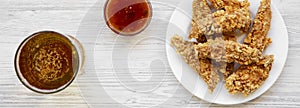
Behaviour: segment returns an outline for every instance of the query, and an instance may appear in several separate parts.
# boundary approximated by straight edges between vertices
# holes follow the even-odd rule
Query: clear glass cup
[[[79,41],[75,37],[68,35],[64,35],[54,31],[40,31],[29,36],[21,43],[16,52],[15,59],[14,63],[16,72],[19,79],[22,83],[24,85],[31,90],[40,93],[47,94],[59,92],[69,86],[74,80],[78,73],[81,73],[84,65],[85,57],[85,53],[83,47]]]
[[[152,8],[151,4],[149,0],[107,0],[104,7],[104,18],[107,25],[111,30],[117,34],[125,36],[133,36],[140,33],[146,29],[150,22],[152,17]]]

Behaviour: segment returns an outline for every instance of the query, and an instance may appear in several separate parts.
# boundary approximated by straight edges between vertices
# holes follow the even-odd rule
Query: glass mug
[[[83,47],[78,40],[73,37],[69,35],[64,35],[57,32],[51,31],[41,31],[31,35],[24,40],[20,45],[17,50],[14,63],[16,72],[19,79],[25,86],[33,91],[40,93],[47,94],[59,92],[69,86],[75,78],[78,73],[82,71],[84,65],[85,57],[84,51]]]

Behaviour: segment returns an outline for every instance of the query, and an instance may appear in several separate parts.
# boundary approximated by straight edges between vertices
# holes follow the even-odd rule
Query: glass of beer
[[[84,50],[82,46],[78,40],[71,36],[58,33],[54,31],[40,31],[29,36],[21,43],[16,52],[15,59],[14,63],[16,72],[19,79],[25,86],[33,91],[40,93],[47,94],[59,92],[69,86],[75,78],[78,73],[83,69],[84,61]]]

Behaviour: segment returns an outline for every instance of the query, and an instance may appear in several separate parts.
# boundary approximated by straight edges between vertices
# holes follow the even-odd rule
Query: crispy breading
[[[224,75],[224,79],[225,79],[231,74],[232,74],[234,67],[235,63],[233,62],[234,63],[219,62],[214,63],[218,66],[219,66],[219,72],[223,73]],[[237,40],[236,33],[231,33],[227,34],[222,34],[216,35],[216,39],[217,38],[230,41],[234,41],[236,42]]]
[[[214,59],[219,62],[225,62],[230,63],[234,62],[239,63],[243,65],[247,65],[258,62],[261,57],[261,53],[262,54],[258,49],[249,47],[249,46],[232,41],[225,41],[221,39],[217,38],[214,40],[208,40],[208,42],[204,43],[200,43],[194,46],[195,50],[196,53],[199,58],[209,58]]]
[[[230,75],[233,73],[234,65],[234,63],[219,62],[216,61],[212,59],[209,60],[211,60],[214,67],[217,71],[224,74],[224,79],[225,79]]]
[[[236,29],[240,29],[242,31],[248,31],[249,28],[251,23],[251,20],[249,8],[250,3],[246,0],[241,2],[237,1],[236,2],[234,6],[226,6],[222,7],[226,10],[219,10],[215,12],[212,13],[212,11],[209,6],[206,0],[194,0],[193,3],[193,14],[191,24],[191,28],[189,38],[194,38],[199,41],[204,41],[204,37],[202,36],[206,36],[210,38],[209,39],[215,34],[222,33],[230,33],[236,30]]]
[[[272,15],[271,6],[270,8],[271,0],[261,0],[261,3],[256,16],[254,20],[254,22],[251,30],[248,34],[246,40],[245,38],[244,43],[250,46],[250,47],[259,49],[261,52],[272,42],[271,38],[267,37],[267,35],[269,31],[271,23]]]
[[[252,93],[260,87],[268,77],[274,61],[274,56],[272,55],[266,55],[268,56],[264,56],[258,63],[256,63],[249,65],[245,65],[238,68],[236,72],[235,72],[231,75],[225,80],[225,86],[230,93],[232,94],[241,93],[247,96],[251,93]]]
[[[207,42],[207,38],[206,37],[203,33],[199,33],[198,25],[195,25],[197,24],[192,21],[191,25],[192,23],[192,26],[190,32],[189,38],[195,38],[196,39],[198,43],[202,43]]]
[[[222,72],[222,71],[220,72],[224,73],[224,80],[228,78],[230,74],[231,75],[233,72],[235,63],[234,62],[232,63],[226,63],[228,64],[222,63],[224,65],[225,64],[226,65],[225,69],[226,70]],[[233,33],[229,34],[224,34],[223,36],[224,40],[235,41],[236,43],[237,40],[236,33]],[[223,67],[221,67],[221,70],[225,68]]]
[[[200,68],[198,69],[201,69],[197,72],[200,76],[206,83],[208,85],[208,89],[211,94],[213,91],[216,87],[216,86],[220,80],[220,77],[218,73],[219,69],[219,67],[218,67],[212,63],[212,60],[207,58],[200,58],[199,60],[200,64]]]
[[[213,13],[213,16],[215,21],[221,28],[223,33],[228,33],[233,32],[237,29],[239,29],[244,32],[247,32],[250,27],[251,23],[250,11],[249,8],[250,4],[248,1],[248,0],[241,1],[235,0],[212,0],[210,1],[214,1],[217,3],[212,2],[215,8],[216,7],[220,9]]]
[[[193,6],[193,12],[191,24],[192,29],[190,30],[190,34],[189,38],[194,38],[198,40],[199,38],[203,38],[202,39],[204,38],[200,36],[211,35],[212,35],[215,33],[210,31],[211,27],[213,24],[214,23],[213,20],[211,9],[210,9],[206,0],[194,0],[193,3],[192,8]]]
[[[208,86],[209,91],[212,92],[220,80],[220,76],[219,76],[217,68],[214,68],[212,64],[210,59],[204,58],[200,58],[200,59],[196,56],[194,48],[194,43],[186,41],[181,37],[177,35],[175,35],[171,40],[171,45],[174,46],[177,51],[178,54],[180,54],[187,64],[195,71],[199,74],[199,75],[205,82]]]
[[[249,8],[242,8],[240,9],[236,9],[232,12],[225,11],[223,10],[219,10],[213,13],[213,14],[215,21],[216,24],[219,25],[223,33],[229,33],[235,31],[237,29],[238,29],[244,32],[247,32],[250,27],[251,22],[250,11],[249,13]]]
[[[250,3],[247,1],[249,0],[238,1],[240,0],[208,0],[212,5],[215,9],[220,10],[225,8],[226,7],[241,8],[242,6],[242,9],[245,5],[246,4]]]

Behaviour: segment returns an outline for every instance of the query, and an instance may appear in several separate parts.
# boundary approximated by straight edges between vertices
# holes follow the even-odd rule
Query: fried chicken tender
[[[271,4],[271,0],[261,0],[261,3],[256,16],[254,20],[253,26],[251,30],[247,36],[247,37],[244,41],[245,44],[250,46],[250,47],[259,49],[261,52],[272,42],[271,38],[267,37],[268,31],[269,31],[272,17],[272,13],[270,5]]]
[[[213,67],[212,62],[210,59],[204,58],[198,58],[195,53],[194,47],[194,43],[183,40],[183,38],[177,35],[175,35],[171,40],[171,45],[174,46],[177,51],[178,54],[180,54],[187,64],[195,71],[196,71],[205,82],[208,86],[209,91],[212,92],[216,86],[219,81],[220,81],[220,77],[218,73],[218,69]]]
[[[211,9],[210,9],[206,0],[194,0],[193,3],[193,14],[191,24],[191,28],[189,38],[194,38],[196,39],[198,43],[202,43],[207,42],[207,40],[211,38],[210,36],[205,37],[207,36],[205,34],[209,35],[213,35],[215,33],[208,31],[210,30],[213,23],[213,21]],[[217,66],[214,66],[211,59],[207,58],[200,58],[196,57],[199,59],[197,59],[199,63],[198,66],[198,68],[193,68],[200,76],[206,83],[208,86],[209,91],[212,93],[220,79],[220,75],[219,77],[218,72]],[[174,36],[173,39],[178,39],[184,40],[178,36]],[[195,53],[193,50],[192,52],[195,54]],[[189,62],[186,63],[190,64]],[[192,67],[194,66],[189,65]]]
[[[215,33],[210,30],[211,29],[214,22],[213,23],[213,18],[211,10],[208,5],[207,1],[205,0],[194,0],[193,3],[192,8],[193,6],[193,12],[191,24],[192,29],[191,27],[189,38],[194,38],[201,41],[204,41],[205,35],[212,35]]]
[[[235,2],[234,4],[226,5],[228,4],[223,4],[225,10],[219,10],[215,12],[212,12],[206,0],[194,0],[193,3],[193,15],[191,23],[191,28],[189,38],[194,38],[199,41],[205,41],[203,36],[207,36],[208,38],[206,39],[211,39],[210,35],[211,37],[215,34],[226,33],[230,33],[236,30],[236,29],[240,29],[243,31],[248,31],[249,27],[250,27],[251,21],[249,7],[250,3],[247,0],[240,2],[237,0],[230,0]]]
[[[240,93],[244,94],[244,96],[247,96],[252,93],[260,87],[268,77],[274,61],[274,56],[272,55],[266,55],[268,56],[264,56],[258,63],[256,63],[249,65],[244,65],[238,68],[236,72],[235,72],[231,75],[225,80],[225,86],[229,92],[229,93],[233,94]]]
[[[241,1],[237,0],[211,0],[213,6],[218,9],[220,9],[213,13],[213,16],[215,21],[221,28],[223,33],[228,33],[233,32],[237,29],[238,29],[244,32],[247,32],[250,27],[251,23],[250,11],[249,8],[250,4],[248,1],[248,0]]]
[[[208,58],[216,60],[218,62],[225,62],[230,63],[235,62],[243,65],[247,65],[258,62],[260,59],[262,54],[258,49],[249,47],[249,46],[232,41],[225,41],[222,39],[217,38],[214,40],[208,40],[208,42],[204,43],[200,43],[194,46],[195,50],[196,53],[199,58]]]

